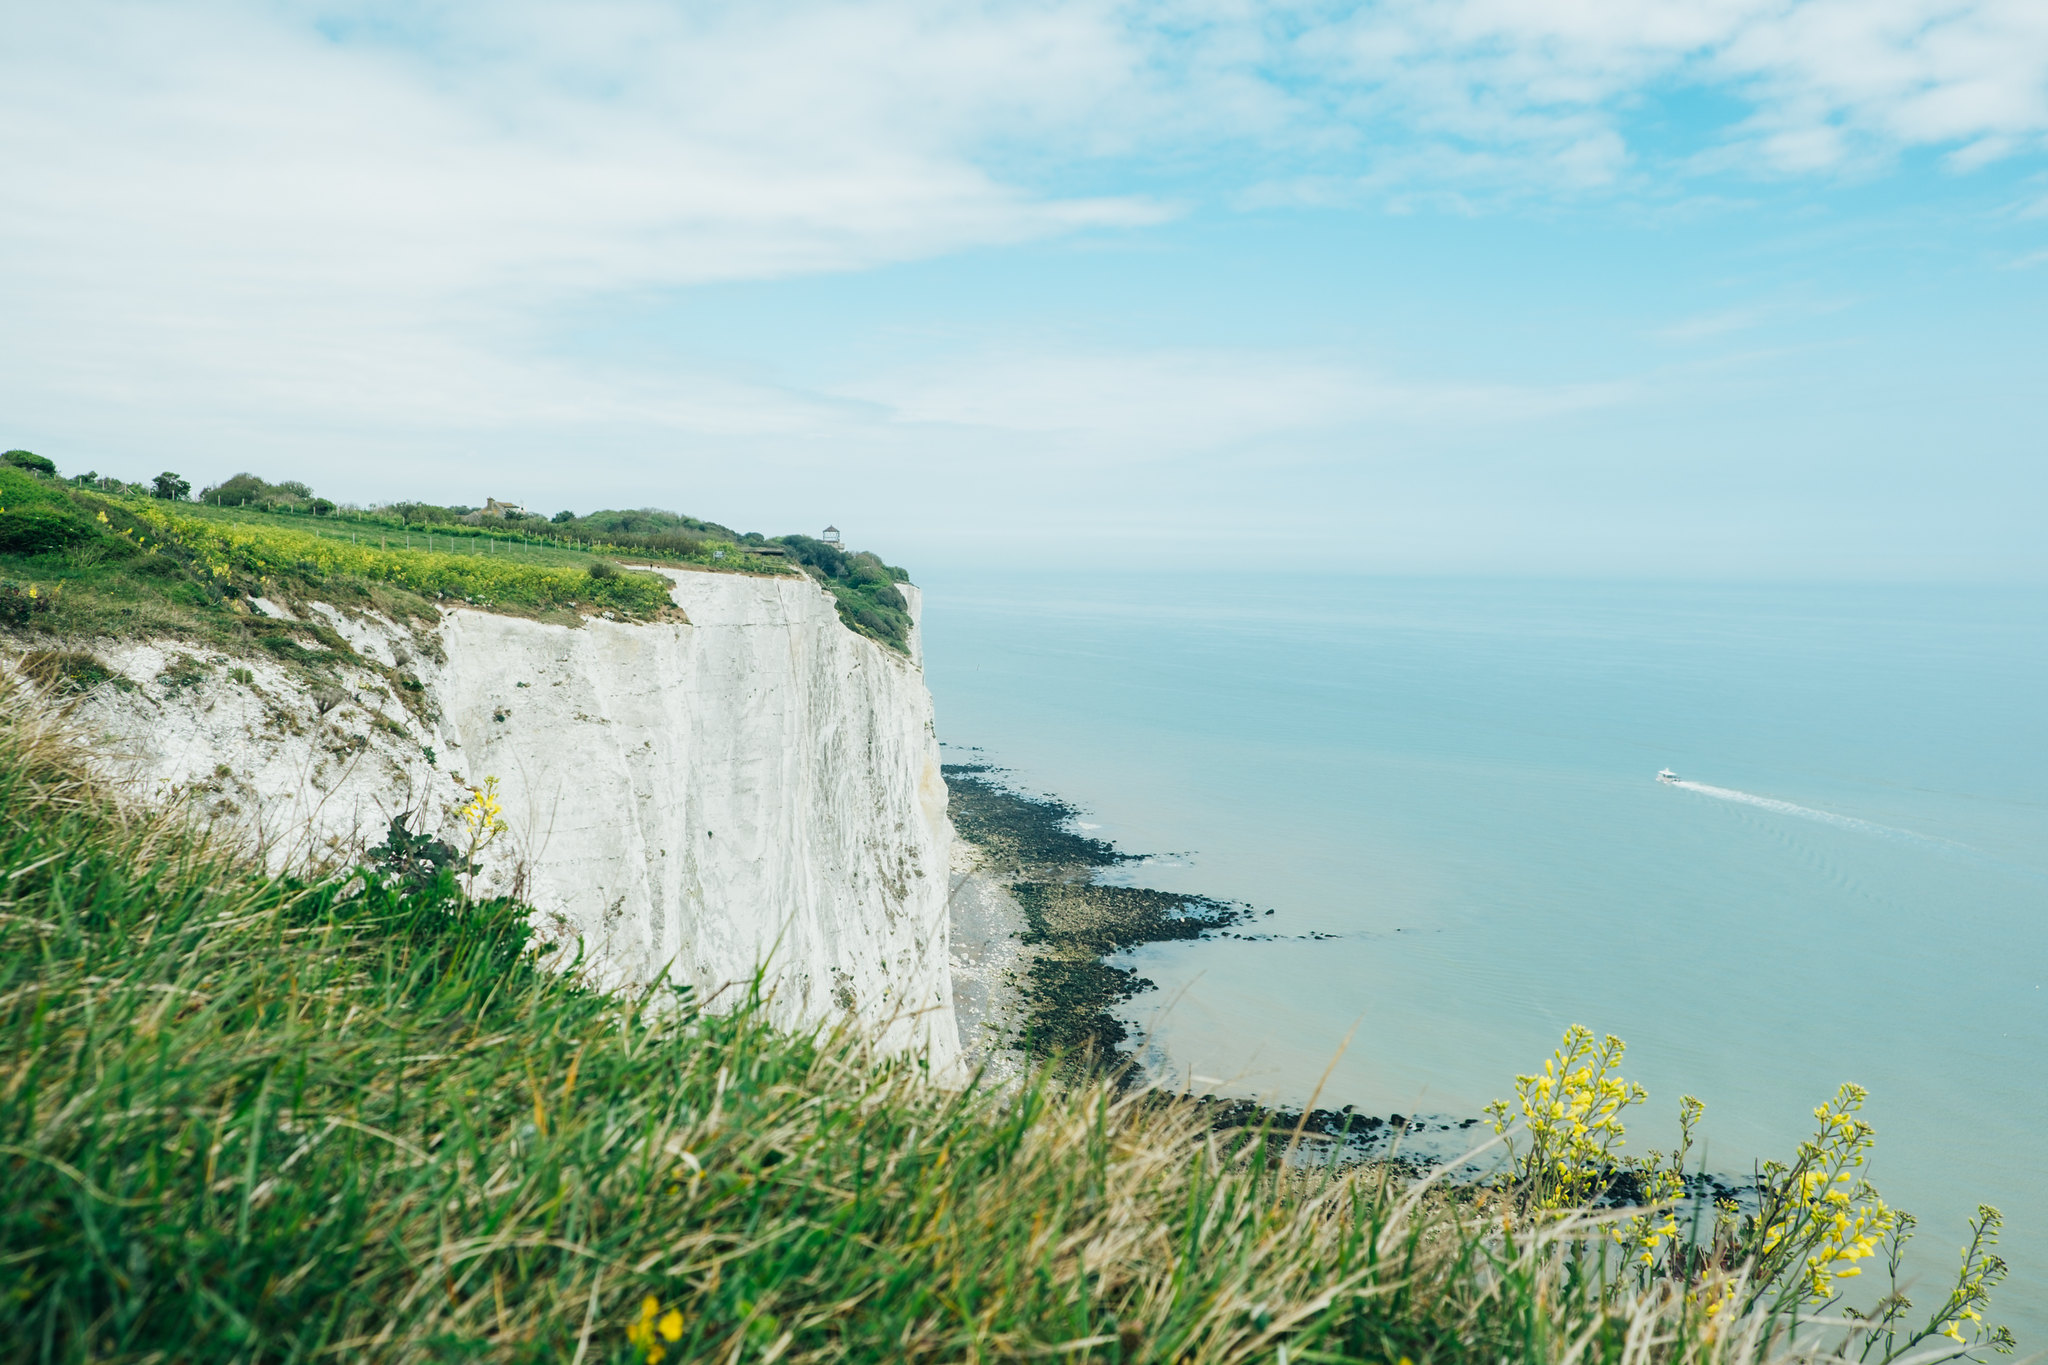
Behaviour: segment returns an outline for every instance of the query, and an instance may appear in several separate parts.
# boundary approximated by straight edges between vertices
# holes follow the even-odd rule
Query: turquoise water
[[[1301,1103],[1323,1082],[1321,1103],[1390,1112],[1475,1116],[1577,1021],[1628,1040],[1628,1073],[1651,1088],[1638,1145],[1664,1142],[1681,1091],[1706,1100],[1709,1164],[1729,1172],[1791,1149],[1841,1080],[1868,1085],[1879,1142],[1872,1177],[1890,1200],[1922,1218],[1920,1267],[1932,1278],[1952,1263],[1965,1216],[1982,1200],[2003,1208],[2013,1277],[1998,1301],[2028,1350],[2048,1345],[2048,1095],[2048,593],[2040,590],[1631,585],[1272,576],[1074,576],[929,572],[925,644],[942,739],[1012,769],[1020,785],[1069,798],[1120,847],[1158,854],[1130,879],[1272,907],[1274,941],[1157,945],[1128,959],[1161,989],[1132,1003],[1155,1071],[1198,1087]],[[1667,764],[1693,785],[1661,786],[1652,775]]]

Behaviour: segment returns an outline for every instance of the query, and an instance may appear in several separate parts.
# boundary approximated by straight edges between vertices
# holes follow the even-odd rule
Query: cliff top
[[[60,638],[168,636],[232,650],[258,642],[298,643],[254,603],[318,600],[377,611],[399,621],[430,618],[437,605],[452,603],[570,623],[592,612],[633,620],[661,620],[670,607],[666,581],[619,565],[626,558],[715,572],[811,575],[832,594],[847,627],[901,652],[908,650],[909,615],[895,584],[908,576],[873,556],[797,536],[773,542],[700,520],[651,510],[541,520],[494,501],[485,513],[404,501],[370,509],[337,506],[296,481],[273,485],[243,474],[187,503],[185,481],[166,473],[153,489],[87,474],[65,481],[51,470],[12,461],[0,466],[0,626]]]

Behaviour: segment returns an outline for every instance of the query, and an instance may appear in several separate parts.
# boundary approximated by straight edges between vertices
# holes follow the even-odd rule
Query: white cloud
[[[1541,414],[1614,399],[1599,384],[1540,390],[1396,383],[1312,356],[1178,351],[957,358],[832,394],[560,357],[547,319],[593,300],[727,281],[838,271],[1160,220],[1173,211],[1117,168],[1203,169],[1207,191],[1252,202],[1332,202],[1370,184],[1389,206],[1470,208],[1498,189],[1587,191],[1645,172],[1631,111],[1672,88],[1709,87],[1743,103],[1726,164],[1824,170],[1912,145],[1946,147],[1959,170],[2040,148],[2048,122],[2048,10],[2037,0],[1404,0],[1374,5],[1197,0],[1128,7],[1110,0],[756,0],[744,6],[617,0],[429,4],[73,1],[11,9],[0,67],[0,398],[15,423],[117,445],[225,449],[241,461],[285,438],[419,450],[482,431],[599,428],[735,439],[951,425],[1150,450],[1197,449],[1347,423]]]
[[[1123,97],[1136,56],[1115,24],[1089,4],[946,9],[903,2],[843,10],[766,3],[722,11],[643,3],[503,4],[400,12],[425,31],[396,34],[360,13],[228,3],[171,6],[87,1],[11,12],[0,64],[0,348],[0,394],[17,423],[83,430],[123,407],[156,432],[436,432],[631,415],[693,430],[809,423],[817,405],[777,391],[685,378],[650,396],[648,378],[550,361],[538,320],[547,309],[608,294],[867,266],[1072,231],[1156,222],[1166,210],[1140,196],[1040,194],[985,170],[974,153],[993,136],[1086,143],[1100,136],[1088,113]]]
[[[1117,86],[1115,34],[1042,22],[939,25],[902,33],[901,12],[879,11],[868,26],[802,23],[800,13],[704,33],[644,5],[505,8],[491,11],[492,27],[450,45],[492,53],[455,59],[367,41],[339,43],[241,8],[84,5],[49,7],[10,26],[0,149],[7,234],[20,246],[53,250],[132,277],[199,270],[253,289],[348,286],[384,294],[583,291],[850,268],[982,243],[1012,242],[1087,225],[1150,222],[1159,210],[1137,198],[1038,197],[997,181],[972,160],[974,133],[1069,113],[1059,100],[1024,98],[1002,64],[1038,53],[1070,74],[1075,105]]]
[[[1852,160],[1916,146],[1955,146],[1962,168],[2043,146],[2048,133],[2048,9],[2034,0],[1429,0],[1396,0],[1352,9],[1334,22],[1309,25],[1294,47],[1306,67],[1351,85],[1356,116],[1392,121],[1466,151],[1520,154],[1527,177],[1554,186],[1601,184],[1619,178],[1628,162],[1618,142],[1640,101],[1687,88],[1718,91],[1750,105],[1750,116],[1717,138],[1786,173],[1830,169]]]

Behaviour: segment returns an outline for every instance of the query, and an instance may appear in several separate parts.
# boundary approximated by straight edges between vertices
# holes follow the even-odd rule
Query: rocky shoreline
[[[979,762],[946,764],[942,770],[949,792],[949,813],[958,836],[951,904],[956,1008],[967,1062],[1009,1075],[1034,1062],[1057,1057],[1063,1066],[1137,1081],[1140,1074],[1123,1046],[1131,1039],[1115,1008],[1154,984],[1131,969],[1111,965],[1106,958],[1145,943],[1209,937],[1253,917],[1250,908],[1202,897],[1097,882],[1097,872],[1135,860],[1105,842],[1074,831],[1075,808],[1053,798],[1025,795],[1006,783],[1001,770]]]
[[[1271,912],[1206,897],[1099,883],[1097,875],[1143,859],[1074,829],[1080,810],[1057,798],[1020,792],[994,765],[972,761],[943,764],[955,839],[951,900],[954,990],[964,1064],[990,1084],[1015,1084],[1034,1066],[1056,1056],[1074,1073],[1106,1075],[1133,1089],[1149,1083],[1129,1044],[1135,1041],[1114,1010],[1155,983],[1106,959],[1144,943],[1207,938],[1265,938],[1235,931]],[[1415,1175],[1448,1163],[1462,1167],[1460,1178],[1487,1175],[1492,1163],[1463,1160],[1488,1137],[1480,1118],[1449,1115],[1364,1114],[1352,1107],[1295,1109],[1236,1097],[1161,1092],[1160,1102],[1195,1105],[1211,1128],[1222,1134],[1258,1135],[1310,1162],[1372,1161]],[[1689,1196],[1701,1199],[1743,1199],[1749,1183],[1702,1172],[1686,1177]],[[1610,1193],[1612,1203],[1638,1202],[1624,1178]]]

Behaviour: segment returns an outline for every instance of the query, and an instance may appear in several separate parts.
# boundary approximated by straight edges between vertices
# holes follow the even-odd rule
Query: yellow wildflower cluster
[[[472,849],[479,849],[507,830],[498,796],[498,778],[489,775],[481,787],[471,788],[471,799],[458,813],[470,837]]]
[[[2002,1226],[2002,1214],[1992,1205],[1980,1205],[1972,1225],[1972,1240],[1962,1253],[1960,1270],[1954,1287],[1930,1321],[1930,1330],[1922,1335],[1938,1335],[1957,1343],[1973,1347],[1988,1345],[2002,1353],[2010,1353],[2014,1344],[2010,1331],[2003,1327],[1991,1328],[1985,1321],[1981,1309],[1989,1302],[1991,1291],[2006,1275],[2006,1264],[1993,1252]]]
[[[502,817],[502,808],[498,793],[498,778],[488,775],[481,786],[470,788],[470,799],[456,813],[466,833],[470,861],[509,828]]]
[[[1873,1256],[1898,1225],[1898,1217],[1859,1174],[1874,1143],[1874,1129],[1856,1115],[1868,1094],[1859,1086],[1844,1084],[1833,1101],[1813,1111],[1819,1126],[1814,1138],[1801,1144],[1793,1164],[1765,1163],[1761,1173],[1765,1193],[1758,1223],[1757,1255],[1772,1279],[1798,1283],[1803,1298],[1822,1303],[1836,1294],[1835,1282],[1862,1274],[1858,1262]]]
[[[1893,1224],[1892,1213],[1865,1183],[1846,1188],[1855,1177],[1845,1172],[1830,1179],[1822,1172],[1811,1172],[1801,1179],[1800,1208],[1818,1226],[1819,1236],[1804,1260],[1805,1272],[1813,1298],[1830,1298],[1834,1279],[1854,1278],[1863,1272],[1855,1262],[1872,1256]],[[1766,1235],[1765,1251],[1773,1251],[1786,1232],[1782,1223]]]
[[[1565,1031],[1561,1044],[1539,1073],[1517,1077],[1516,1101],[1496,1101],[1487,1109],[1496,1131],[1507,1140],[1512,1170],[1511,1189],[1517,1211],[1525,1213],[1571,1212],[1621,1187],[1647,1211],[1611,1225],[1608,1232],[1624,1261],[1647,1273],[1664,1254],[1682,1245],[1676,1206],[1686,1193],[1682,1167],[1705,1105],[1690,1095],[1682,1097],[1680,1109],[1681,1143],[1664,1166],[1658,1153],[1635,1159],[1620,1154],[1625,1141],[1624,1112],[1647,1097],[1645,1089],[1618,1074],[1626,1044],[1612,1034],[1598,1040],[1591,1030],[1575,1025]]]
[[[1684,1164],[1693,1144],[1693,1133],[1706,1108],[1701,1100],[1688,1094],[1680,1099],[1680,1143],[1670,1155],[1669,1166],[1659,1166],[1657,1152],[1633,1168],[1641,1182],[1640,1197],[1653,1212],[1634,1217],[1614,1228],[1611,1234],[1623,1250],[1623,1256],[1646,1268],[1654,1265],[1668,1242],[1674,1249],[1680,1245],[1680,1226],[1675,1206],[1685,1197]]]
[[[508,826],[502,817],[502,809],[498,794],[498,779],[494,776],[487,776],[482,786],[471,788],[469,801],[456,812],[467,836],[467,846],[464,861],[465,876],[471,879],[471,891],[478,871],[477,857],[499,837],[507,832]]]
[[[1486,1109],[1496,1131],[1506,1139],[1524,1209],[1554,1210],[1578,1206],[1597,1193],[1615,1164],[1614,1151],[1624,1143],[1625,1128],[1620,1118],[1627,1108],[1645,1099],[1648,1092],[1616,1075],[1626,1044],[1612,1034],[1599,1041],[1590,1030],[1576,1024],[1565,1032],[1562,1045],[1536,1074],[1518,1076],[1516,1102],[1496,1101]],[[1520,1150],[1516,1130],[1530,1143],[1526,1151]]]
[[[1954,1287],[1919,1331],[1904,1326],[1910,1302],[1898,1289],[1898,1268],[1914,1219],[1886,1205],[1861,1174],[1875,1141],[1873,1128],[1859,1116],[1867,1092],[1850,1083],[1813,1112],[1819,1127],[1790,1163],[1764,1162],[1756,1172],[1756,1212],[1744,1218],[1735,1199],[1716,1199],[1711,1236],[1691,1236],[1680,1227],[1686,1199],[1685,1163],[1705,1106],[1691,1095],[1680,1098],[1680,1143],[1670,1154],[1622,1156],[1624,1113],[1647,1093],[1617,1074],[1624,1050],[1622,1040],[1573,1025],[1540,1073],[1518,1077],[1515,1101],[1496,1101],[1486,1109],[1509,1152],[1506,1228],[1529,1214],[1562,1220],[1595,1204],[1625,1198],[1643,1211],[1607,1225],[1625,1273],[1605,1282],[1618,1294],[1631,1282],[1642,1290],[1653,1276],[1666,1278],[1696,1307],[1708,1341],[1756,1313],[1799,1319],[1838,1298],[1841,1283],[1862,1275],[1862,1262],[1883,1253],[1892,1284],[1873,1309],[1849,1312],[1870,1361],[1892,1362],[1941,1338],[1964,1348],[2012,1349],[2011,1333],[1985,1325],[1981,1311],[2007,1269],[1994,1250],[2003,1220],[1995,1208],[1980,1206]],[[1913,1357],[1931,1363],[1956,1358],[1960,1349]],[[1584,1239],[1567,1238],[1575,1257],[1585,1253]]]
[[[648,1365],[654,1365],[663,1360],[667,1352],[664,1342],[674,1343],[681,1337],[684,1321],[681,1312],[673,1307],[663,1315],[658,1299],[650,1295],[643,1300],[637,1320],[627,1328],[628,1341],[642,1353]]]
[[[1659,1172],[1647,1183],[1650,1188],[1645,1192],[1654,1205],[1665,1205],[1658,1213],[1638,1215],[1613,1228],[1611,1235],[1626,1257],[1643,1267],[1653,1267],[1666,1241],[1675,1242],[1681,1233],[1676,1211],[1668,1205],[1683,1195],[1683,1182],[1675,1173]]]
[[[633,613],[651,613],[669,604],[668,583],[657,576],[627,573],[596,581],[578,567],[532,563],[496,555],[388,549],[284,527],[227,521],[194,515],[153,500],[124,501],[119,508],[153,531],[159,541],[177,542],[214,568],[216,578],[227,576],[222,568],[268,581],[279,569],[293,568],[326,575],[343,574],[481,603],[545,605],[572,601],[599,602]]]

